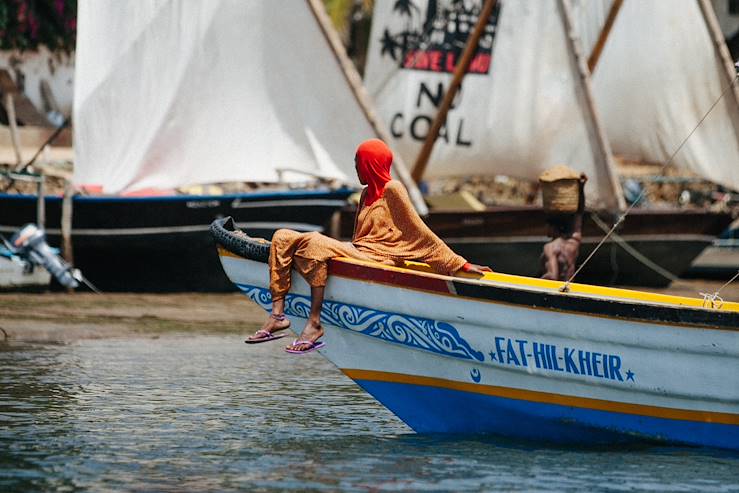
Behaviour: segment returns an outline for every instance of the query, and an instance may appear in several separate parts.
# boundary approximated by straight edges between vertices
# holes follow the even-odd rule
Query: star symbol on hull
[[[629,368],[626,373],[626,379],[627,381],[630,380],[633,382],[635,382],[635,375]]]
[[[488,354],[490,354],[492,361],[496,361],[497,363],[497,356],[495,352],[493,351],[492,351]]]

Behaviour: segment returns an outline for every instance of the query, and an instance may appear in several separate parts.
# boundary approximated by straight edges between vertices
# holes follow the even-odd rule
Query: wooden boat
[[[322,231],[334,212],[344,206],[353,189],[345,187],[333,190],[327,189],[280,191],[217,195],[178,195],[131,197],[109,196],[74,196],[73,201],[73,225],[70,238],[74,246],[74,264],[102,291],[231,291],[233,287],[221,270],[208,229],[211,222],[218,217],[232,216],[241,226],[269,239],[276,229],[286,227],[300,231]],[[37,199],[35,195],[0,194],[0,234],[11,234],[24,224],[36,221]],[[50,244],[61,245],[61,223],[62,196],[46,196],[46,231]]]
[[[332,259],[322,316],[326,346],[319,351],[347,375],[418,433],[486,433],[542,441],[591,444],[652,440],[673,444],[708,446],[739,450],[739,358],[739,303],[725,303],[572,283],[568,292],[561,292],[562,283],[496,273],[479,279],[442,276],[432,273],[425,264],[408,263],[404,269],[347,259]],[[232,221],[220,220],[212,225],[223,267],[233,283],[254,302],[268,311],[271,306],[267,260],[270,246],[235,234]],[[310,311],[309,286],[296,274],[284,308],[294,327],[301,327]]]
[[[711,2],[683,0],[678,8],[667,2],[624,2],[609,37],[605,26],[613,0],[574,2],[568,0],[498,1],[452,107],[446,115],[438,115],[444,95],[452,87],[454,63],[433,63],[433,59],[458,59],[484,2],[416,1],[414,9],[397,9],[393,0],[376,0],[365,81],[393,135],[393,143],[407,162],[416,162],[424,179],[504,175],[533,180],[548,167],[564,162],[588,175],[587,197],[601,217],[616,217],[625,205],[613,154],[647,162],[667,162],[733,189],[739,188],[739,137],[739,108],[736,90],[729,91],[695,133],[690,132],[733,77],[732,64],[716,31]],[[692,262],[730,222],[729,215],[671,207],[667,210],[634,210],[641,224],[637,231],[628,223],[617,231],[621,239],[598,251],[583,276],[594,282],[662,286],[686,271]],[[515,274],[536,275],[546,234],[542,210],[497,208],[481,212],[432,210],[427,222],[440,237],[469,258]],[[581,260],[590,252],[588,246],[602,238],[601,229],[586,234]],[[439,117],[444,123],[439,138],[428,135],[428,127]],[[417,161],[431,139],[434,146],[427,167]],[[691,138],[672,156],[688,133]],[[583,52],[591,55],[586,66]],[[645,47],[635,55],[634,46]],[[463,235],[449,229],[465,230]]]
[[[728,279],[739,270],[739,220],[737,220],[717,239],[713,243],[710,247],[703,251],[699,257],[695,260],[687,274],[690,277],[724,279]]]
[[[150,2],[146,3],[82,0],[79,4],[75,69],[74,147],[75,155],[73,185],[95,194],[73,197],[71,237],[75,263],[95,285],[104,290],[207,290],[234,289],[219,267],[207,229],[216,217],[231,216],[240,224],[269,236],[281,226],[304,231],[322,231],[332,214],[346,203],[345,199],[358,185],[352,157],[358,143],[378,134],[377,127],[348,67],[317,0],[276,9],[269,1]],[[0,194],[0,232],[13,231],[34,216],[35,196]],[[45,197],[48,235],[53,244],[59,241],[62,197]],[[247,183],[267,185],[253,192],[192,195],[175,191],[225,183],[224,189],[246,189],[231,185]],[[280,42],[274,41],[275,26],[279,26]]]
[[[732,221],[729,213],[689,210],[633,209],[617,231],[617,236],[608,240],[579,274],[578,279],[591,283],[661,287],[669,284],[673,278],[681,276],[690,268],[693,261],[708,247],[714,244],[715,238]],[[475,262],[490,266],[498,272],[535,277],[541,275],[541,252],[549,239],[546,235],[545,213],[541,207],[531,206],[493,207],[481,212],[459,211],[433,211],[424,219],[432,230],[438,235],[457,253]],[[591,214],[584,217],[582,245],[578,262],[584,261],[606,232],[601,227],[607,220],[614,220],[604,215],[599,227]],[[337,236],[344,239],[351,238],[355,212],[355,207],[345,207],[341,212],[340,228]]]

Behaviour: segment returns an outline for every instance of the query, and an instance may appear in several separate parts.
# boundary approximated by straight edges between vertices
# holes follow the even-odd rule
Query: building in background
[[[0,121],[7,125],[7,115],[5,105],[5,93],[16,91],[27,99],[38,111],[42,119],[47,119],[50,126],[59,125],[72,111],[77,5],[76,0],[15,0],[0,2],[0,80],[0,90],[3,102],[0,114]],[[22,115],[18,115],[21,124],[27,124]],[[33,124],[39,123],[35,118]]]

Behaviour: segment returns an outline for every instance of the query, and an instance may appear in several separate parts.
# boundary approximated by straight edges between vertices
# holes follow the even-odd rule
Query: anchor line
[[[728,281],[717,290],[714,294],[717,297],[720,292],[722,290],[738,278],[739,278],[739,270],[737,270],[737,273]]]
[[[728,281],[717,290],[712,293],[706,293],[702,292],[698,294],[703,295],[703,307],[710,306],[710,308],[719,309],[723,306],[724,302],[723,298],[719,295],[721,291],[739,277],[739,269],[736,274]]]
[[[99,295],[103,294],[89,279],[80,272],[80,279],[90,290]]]
[[[565,283],[560,289],[560,292],[569,292],[569,286],[582,269],[592,258],[599,249],[613,234],[631,211],[641,200],[648,190],[644,187],[636,198],[619,217],[610,229],[591,252],[585,260]],[[660,176],[664,172],[689,139],[701,125],[729,90],[739,78],[739,72],[726,87],[690,132],[682,141],[666,162],[662,166],[659,171]]]

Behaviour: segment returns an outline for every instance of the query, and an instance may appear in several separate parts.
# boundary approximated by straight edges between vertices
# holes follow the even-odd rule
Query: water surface
[[[637,490],[739,492],[739,454],[719,450],[657,447],[648,444],[623,448],[567,448],[482,437],[416,435],[317,354],[292,356],[281,351],[282,341],[248,347],[235,335],[194,336],[182,334],[153,338],[89,340],[64,345],[0,343],[0,491],[266,491],[299,490],[389,491],[590,490],[633,491]]]

